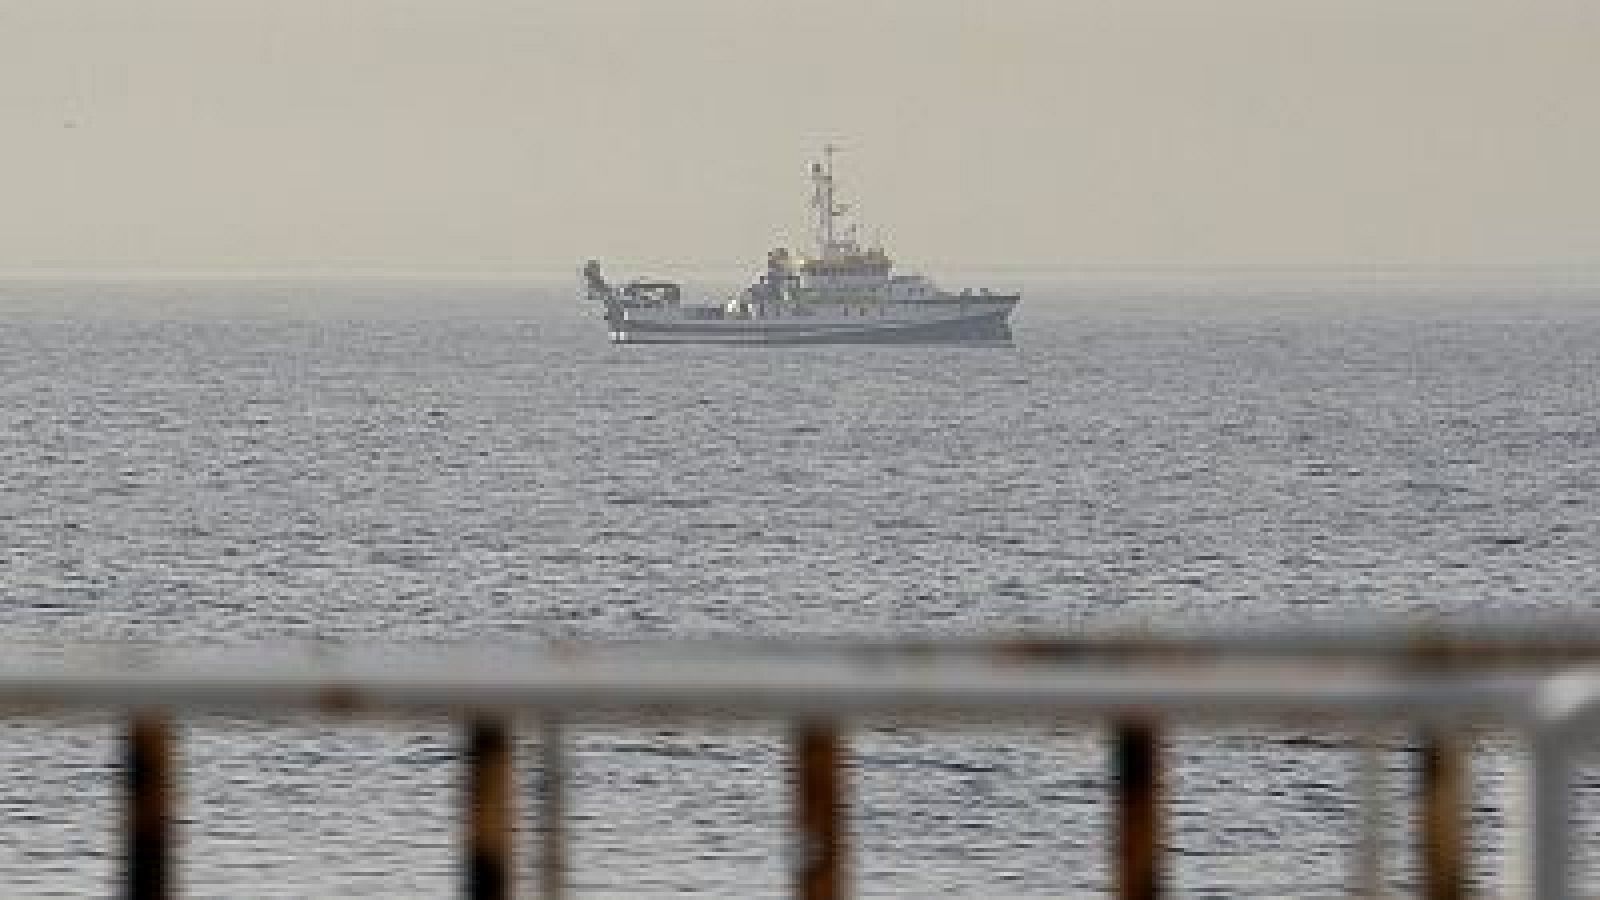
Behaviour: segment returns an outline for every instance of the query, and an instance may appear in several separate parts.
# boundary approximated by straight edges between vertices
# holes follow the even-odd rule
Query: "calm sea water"
[[[1600,279],[1524,272],[1469,276],[1158,275],[1028,279],[1015,348],[615,348],[564,283],[365,281],[0,282],[0,627],[11,642],[133,639],[194,647],[296,640],[538,643],[553,638],[944,633],[1196,624],[1514,619],[1587,613],[1600,583]],[[194,896],[440,896],[454,889],[456,738],[445,726],[200,719],[185,724],[182,881]],[[858,868],[866,897],[1038,897],[1086,895],[1104,886],[1105,750],[1092,728],[875,728],[856,736]],[[574,821],[580,896],[776,897],[783,882],[781,751],[776,728],[690,724],[678,729],[608,727],[578,731]],[[1176,734],[1173,834],[1179,896],[1337,896],[1347,883],[1355,828],[1354,753],[1338,736],[1191,727]],[[8,896],[103,895],[115,863],[114,723],[6,718],[0,729],[0,875]],[[1499,848],[1506,745],[1490,740],[1480,761],[1474,840]],[[1415,761],[1397,736],[1386,758],[1398,804]],[[1395,807],[1394,870],[1411,865]]]

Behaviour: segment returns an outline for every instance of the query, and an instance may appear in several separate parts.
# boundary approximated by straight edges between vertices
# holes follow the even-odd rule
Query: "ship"
[[[768,253],[764,272],[746,288],[718,303],[685,303],[682,284],[658,278],[636,278],[619,285],[608,283],[599,260],[589,260],[581,271],[587,301],[600,310],[613,343],[706,343],[759,345],[860,343],[881,344],[928,343],[1008,344],[1013,339],[1009,321],[1021,294],[981,288],[946,291],[921,274],[899,274],[882,246],[864,246],[858,239],[858,227],[846,221],[853,207],[840,201],[835,174],[836,147],[830,145],[810,168],[816,245],[808,256],[779,246]]]

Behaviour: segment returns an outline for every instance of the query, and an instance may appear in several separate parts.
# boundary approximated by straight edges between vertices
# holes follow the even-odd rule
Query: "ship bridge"
[[[808,277],[859,276],[868,276],[887,279],[893,263],[882,249],[875,248],[863,251],[853,247],[842,252],[834,252],[823,257],[803,261],[800,266],[801,274]]]

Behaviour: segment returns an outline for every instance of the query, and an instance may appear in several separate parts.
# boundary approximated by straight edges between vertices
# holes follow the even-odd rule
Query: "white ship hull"
[[[621,318],[610,320],[610,339],[616,343],[679,343],[759,345],[855,343],[890,344],[1010,342],[1009,317],[1019,298],[994,294],[935,304],[897,304],[861,310],[848,314],[771,315],[748,318],[707,318],[715,308],[627,309]]]

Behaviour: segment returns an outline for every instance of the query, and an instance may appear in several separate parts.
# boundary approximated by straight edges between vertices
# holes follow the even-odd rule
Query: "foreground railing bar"
[[[1526,877],[1530,883],[1529,900],[1575,900],[1577,894],[1574,888],[1570,855],[1573,850],[1569,827],[1575,808],[1571,792],[1572,754],[1563,736],[1535,733],[1530,736],[1529,788],[1532,809],[1529,824],[1532,846]]]
[[[514,888],[513,838],[513,806],[514,778],[509,728],[503,720],[490,717],[474,717],[466,726],[468,776],[466,802],[465,895],[472,900],[511,900]]]
[[[1465,820],[1467,768],[1461,737],[1436,729],[1428,729],[1423,736],[1421,750],[1421,799],[1420,832],[1424,895],[1429,900],[1463,900],[1466,895],[1466,833]]]
[[[842,765],[842,740],[836,726],[829,722],[807,721],[796,726],[794,735],[795,803],[795,895],[798,900],[841,900],[848,896],[845,871],[844,792]]]
[[[1383,848],[1385,792],[1384,763],[1382,745],[1383,735],[1376,726],[1368,726],[1360,736],[1359,783],[1360,829],[1354,864],[1354,896],[1366,900],[1381,900],[1385,895],[1383,867]]]
[[[1162,662],[1225,659],[1287,659],[1300,662],[1416,660],[1421,657],[1483,665],[1530,664],[1538,668],[1563,667],[1586,660],[1600,662],[1600,636],[1591,620],[1565,626],[1556,622],[1541,624],[1502,623],[1493,625],[1404,628],[1381,626],[1287,633],[1279,631],[1168,634],[1143,632],[1086,634],[1081,636],[1025,635],[971,639],[904,640],[900,639],[846,641],[773,639],[685,641],[672,644],[675,653],[690,649],[694,654],[767,659],[826,655],[841,659],[872,659],[879,660],[1026,659],[1056,662]]]
[[[126,872],[125,895],[130,900],[165,900],[172,894],[173,740],[171,723],[163,714],[142,711],[131,719],[125,741],[126,764],[125,837]]]
[[[922,670],[915,667],[810,667],[629,668],[607,673],[553,668],[480,677],[342,673],[324,679],[302,672],[250,672],[191,670],[169,673],[59,674],[0,674],[0,703],[37,709],[42,706],[125,708],[168,707],[218,711],[254,709],[436,714],[478,710],[503,714],[628,713],[744,715],[799,719],[867,715],[978,715],[988,719],[1011,716],[1078,714],[1086,718],[1145,714],[1208,718],[1315,715],[1424,720],[1483,714],[1514,717],[1526,709],[1539,680],[1536,676],[1398,675],[1382,678],[1361,673],[1287,673],[1280,669],[1233,672],[1175,671],[1155,675],[1118,669],[1062,672],[955,667]]]
[[[543,650],[567,658],[641,660],[757,659],[765,661],[800,658],[853,661],[1015,659],[1028,658],[1053,662],[1166,662],[1181,660],[1287,659],[1298,662],[1359,661],[1413,661],[1423,657],[1490,666],[1508,662],[1565,667],[1584,660],[1600,662],[1600,631],[1591,617],[1568,621],[1444,623],[1397,627],[1394,623],[1287,630],[1271,628],[1185,629],[1179,632],[1154,629],[1091,631],[1078,634],[1027,633],[969,638],[907,639],[903,637],[834,639],[776,637],[679,639],[668,642],[550,643]],[[26,656],[84,660],[98,665],[120,659],[167,655],[170,646],[119,641],[81,641],[63,647],[55,642],[5,641]],[[504,645],[474,649],[505,650]]]
[[[1113,736],[1116,830],[1114,842],[1115,896],[1120,900],[1155,900],[1162,896],[1162,874],[1161,799],[1162,761],[1159,730],[1150,721],[1131,719],[1116,723]]]
[[[544,900],[563,900],[567,897],[566,788],[569,778],[564,728],[558,719],[546,719],[540,730],[539,751],[540,767],[538,820],[537,831],[539,835],[538,870],[539,896]]]

